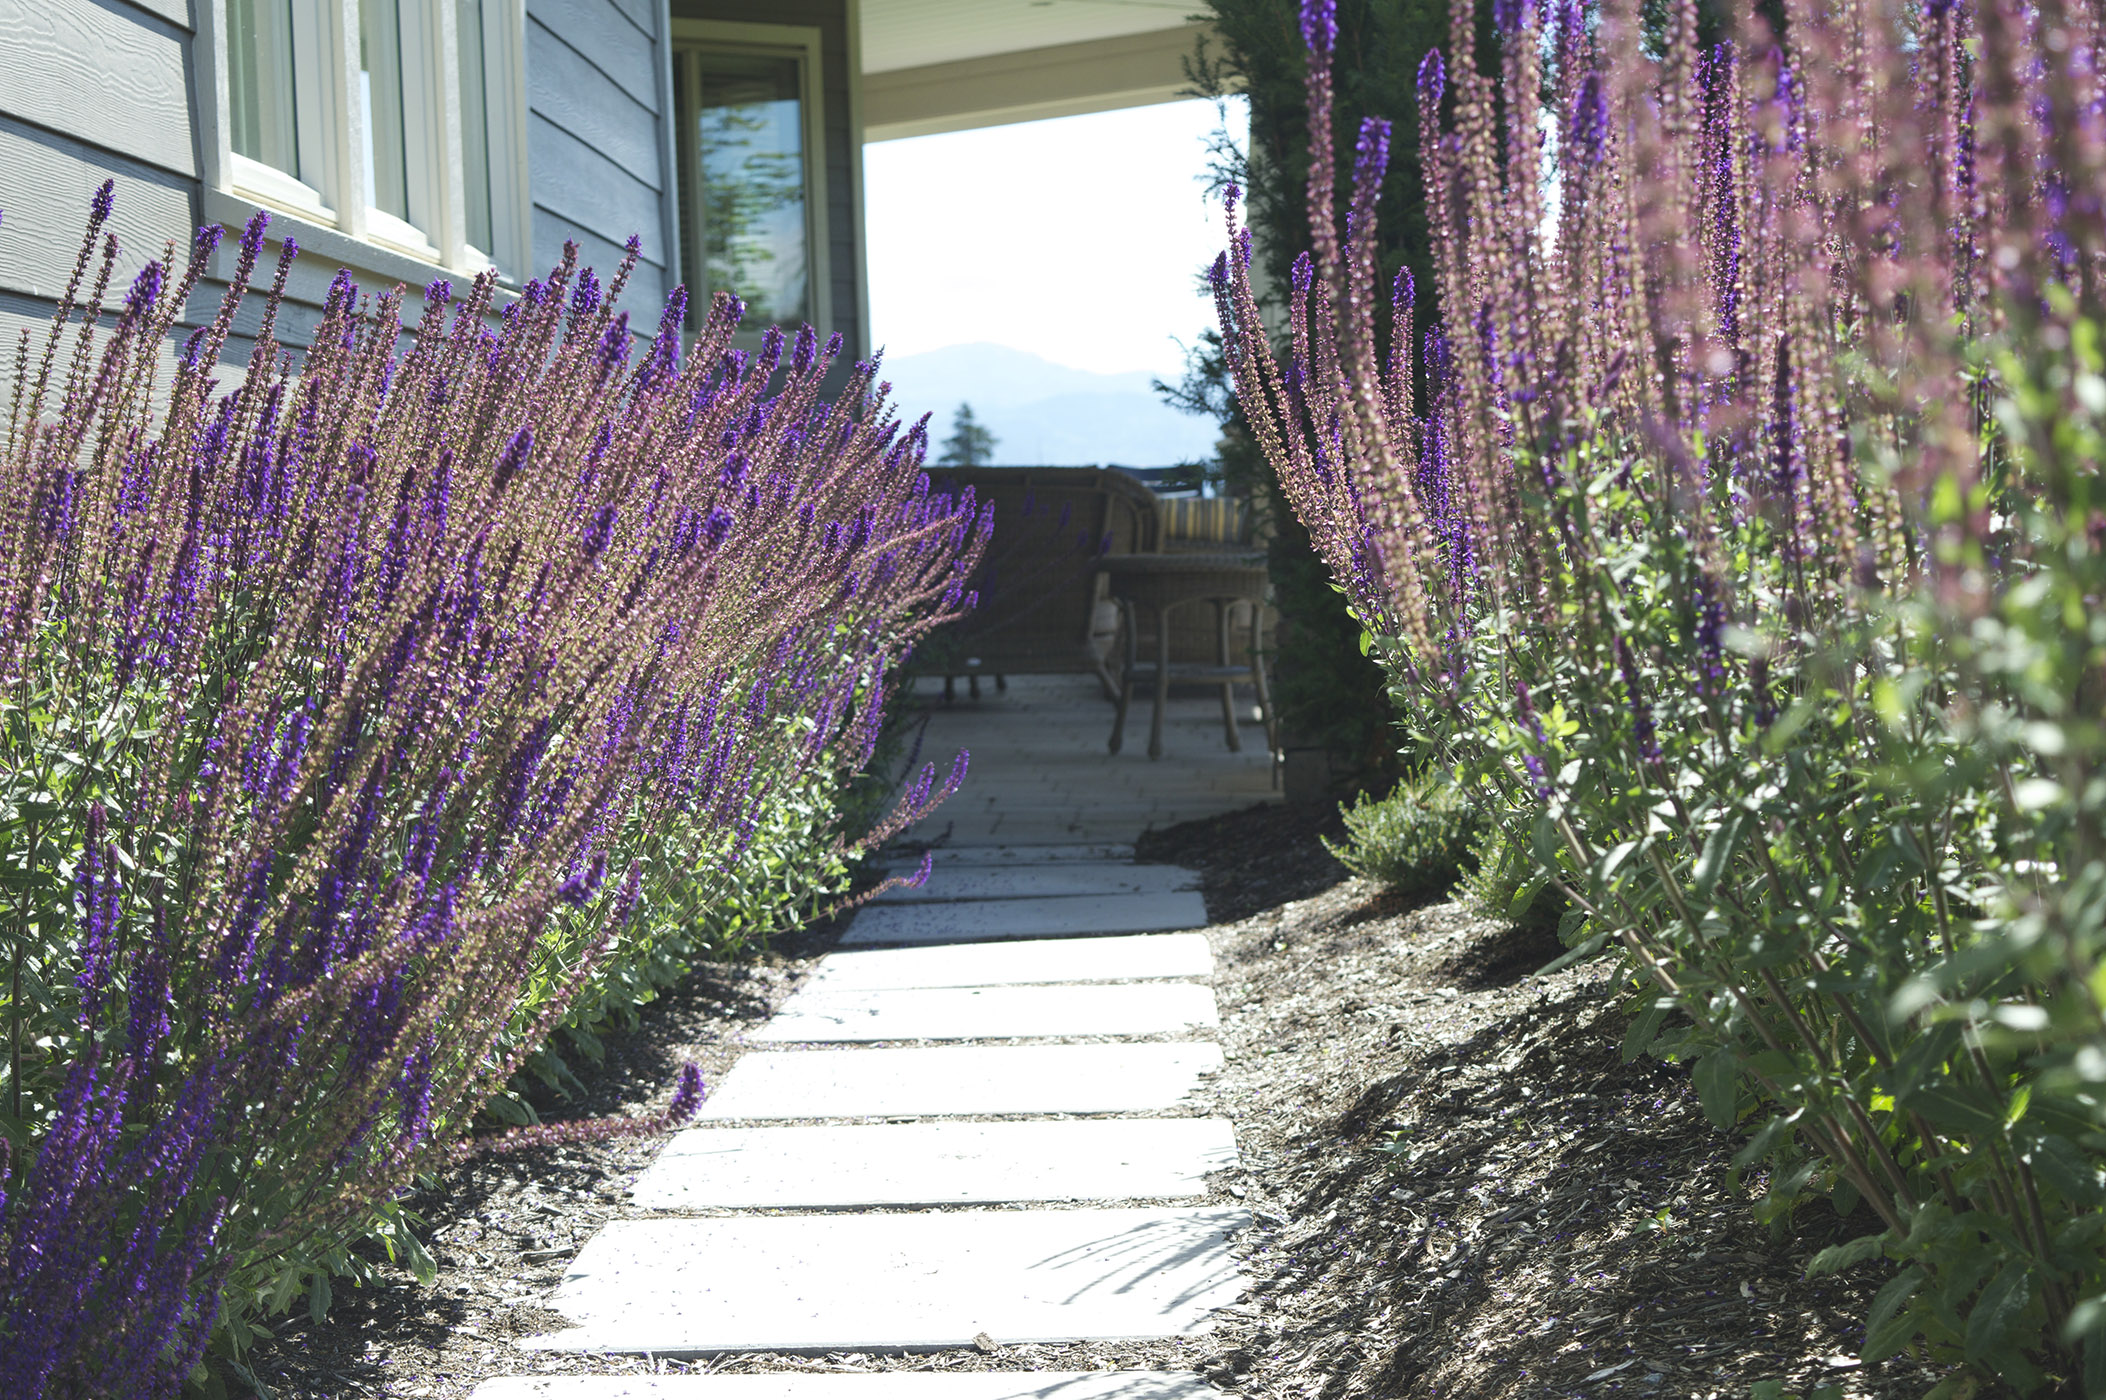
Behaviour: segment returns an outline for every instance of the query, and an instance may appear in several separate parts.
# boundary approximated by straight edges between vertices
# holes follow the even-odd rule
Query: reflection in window
[[[366,204],[406,221],[410,220],[405,134],[400,0],[364,0],[360,5],[360,81],[366,148]]]
[[[228,46],[232,149],[239,154],[299,178],[301,174],[296,140],[292,0],[228,0]]]
[[[490,169],[483,11],[483,0],[456,0],[456,12],[463,174],[465,197],[465,242],[487,256],[492,246]]]
[[[748,326],[811,320],[807,205],[801,61],[797,57],[691,50],[678,70],[687,90],[679,95],[679,109],[689,115],[693,178],[700,184],[700,198],[682,201],[688,268],[699,269],[707,292],[730,290],[746,301]],[[706,294],[693,299],[705,310]]]

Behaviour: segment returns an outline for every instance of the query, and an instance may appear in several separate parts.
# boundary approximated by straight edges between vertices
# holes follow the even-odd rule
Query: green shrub
[[[1481,917],[1501,920],[1523,929],[1551,929],[1557,927],[1570,905],[1527,848],[1497,826],[1485,823],[1469,854],[1459,893],[1463,903]]]
[[[1325,839],[1324,846],[1352,872],[1404,894],[1443,894],[1463,877],[1483,824],[1465,793],[1445,776],[1423,775],[1402,780],[1388,796],[1377,800],[1365,793],[1340,809],[1348,833],[1342,844]]]

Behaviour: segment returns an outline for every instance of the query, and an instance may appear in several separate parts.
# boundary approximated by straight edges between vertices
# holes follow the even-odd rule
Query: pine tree
[[[969,404],[961,402],[954,416],[952,434],[944,443],[939,465],[972,467],[990,464],[998,440],[988,428],[977,420]]]

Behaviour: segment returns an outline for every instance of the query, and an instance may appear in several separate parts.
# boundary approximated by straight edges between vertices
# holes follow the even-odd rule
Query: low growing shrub
[[[1560,930],[1571,907],[1527,847],[1498,826],[1487,824],[1479,833],[1469,855],[1459,892],[1462,902],[1477,915],[1528,930]]]
[[[1325,847],[1352,872],[1403,894],[1444,894],[1463,876],[1482,825],[1465,792],[1444,775],[1425,774],[1400,781],[1388,796],[1377,800],[1365,793],[1340,809],[1347,830],[1343,843],[1324,838]]]

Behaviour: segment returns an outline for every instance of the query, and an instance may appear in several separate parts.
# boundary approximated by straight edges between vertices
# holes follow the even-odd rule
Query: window
[[[824,189],[818,155],[823,148],[817,100],[818,30],[803,27],[682,21],[674,24],[673,76],[677,139],[681,260],[690,289],[690,324],[699,326],[715,291],[731,291],[747,303],[747,330],[755,335],[767,325],[809,322],[825,331]]]
[[[473,272],[491,264],[522,268],[528,247],[524,194],[523,41],[515,8],[495,0],[220,0],[225,46],[220,188],[422,261]]]

